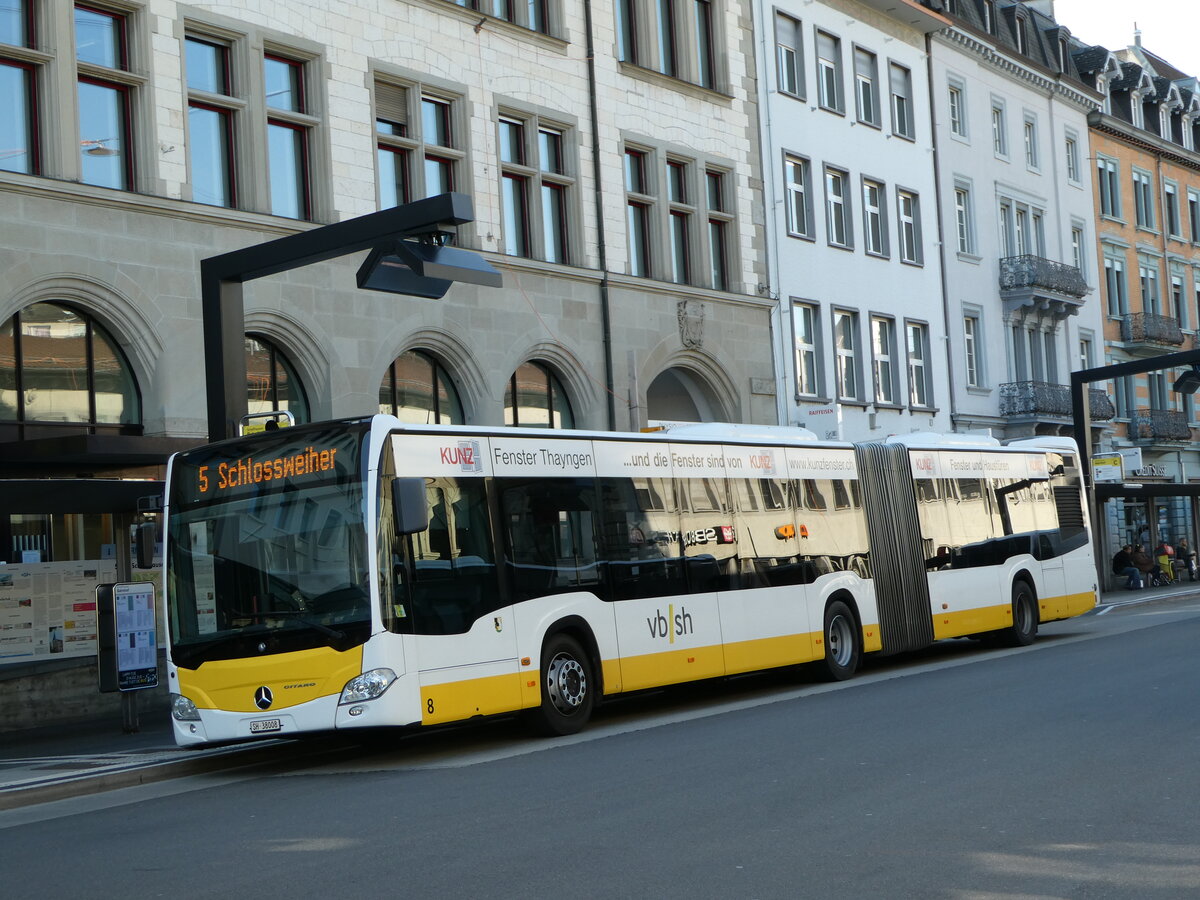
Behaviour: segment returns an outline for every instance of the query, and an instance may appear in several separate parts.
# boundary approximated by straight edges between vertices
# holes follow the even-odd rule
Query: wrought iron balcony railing
[[[1081,300],[1090,290],[1081,271],[1078,267],[1031,255],[1000,258],[1000,272],[999,285],[1001,291],[1008,292],[1032,289],[1048,291]]]
[[[1070,418],[1073,413],[1068,385],[1033,381],[1000,384],[1000,411],[1002,416],[1013,417],[1045,416],[1059,418]],[[1108,395],[1100,389],[1089,389],[1089,416],[1092,421],[1107,421],[1115,417],[1115,409]]]
[[[1122,340],[1128,343],[1147,343],[1177,346],[1182,346],[1186,340],[1177,318],[1142,312],[1125,314],[1122,320]]]
[[[1175,410],[1143,408],[1135,411],[1130,422],[1130,438],[1137,440],[1160,441],[1189,441],[1192,437],[1185,413]]]

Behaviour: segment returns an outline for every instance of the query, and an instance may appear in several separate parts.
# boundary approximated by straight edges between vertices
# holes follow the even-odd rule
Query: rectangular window
[[[1170,306],[1166,312],[1167,315],[1173,317],[1178,321],[1181,328],[1187,328],[1186,306],[1184,300],[1183,281],[1182,276],[1172,275],[1170,279]]]
[[[787,194],[787,226],[789,234],[796,237],[813,238],[813,213],[810,202],[811,188],[810,161],[798,157],[788,156],[785,159],[785,186]]]
[[[1190,238],[1193,243],[1200,244],[1200,192],[1189,189],[1188,194],[1188,215]]]
[[[1079,367],[1081,371],[1094,367],[1094,360],[1093,339],[1090,337],[1081,337],[1079,344]]]
[[[1116,317],[1123,316],[1129,313],[1123,260],[1117,257],[1105,256],[1104,262],[1107,305],[1107,315]]]
[[[889,252],[885,210],[885,189],[883,184],[872,180],[863,179],[863,218],[864,248],[867,253],[885,257]]]
[[[930,375],[928,363],[929,352],[928,329],[926,325],[917,323],[906,323],[908,364],[908,374],[911,406],[927,408],[933,405],[930,386]]]
[[[912,139],[915,135],[915,128],[911,73],[909,69],[895,63],[889,63],[892,115],[893,134]]]
[[[1023,127],[1024,155],[1027,168],[1036,170],[1039,166],[1039,158],[1036,120],[1026,117]]]
[[[271,214],[300,219],[310,219],[312,215],[309,166],[310,129],[304,120],[308,114],[304,62],[279,56],[265,55],[264,60],[264,84],[267,109],[268,163]]]
[[[1119,175],[1119,164],[1116,160],[1103,157],[1097,157],[1097,164],[1101,215],[1117,219],[1121,218],[1121,209]]]
[[[1083,228],[1078,226],[1071,227],[1071,244],[1072,264],[1082,272],[1084,268],[1085,241]]]
[[[714,88],[716,84],[715,49],[714,45],[712,3],[708,0],[693,0],[693,9],[694,39],[693,46],[696,68],[696,84],[708,88]]]
[[[973,254],[975,247],[972,208],[969,188],[965,186],[957,186],[954,190],[955,216],[958,253]]]
[[[447,95],[426,93],[420,84],[402,84],[377,82],[375,86],[376,137],[380,203],[383,208],[455,190],[464,153],[458,146],[459,138],[454,122],[457,99]],[[507,217],[513,206],[505,203],[503,213]],[[515,185],[502,185],[506,192],[517,190]],[[503,130],[502,139],[513,139],[513,134]],[[508,241],[507,226],[503,238]],[[520,148],[511,152],[524,153]]]
[[[36,120],[35,67],[8,60],[0,59],[0,97],[4,98],[9,113],[0,118],[0,169],[35,175],[39,170],[36,154],[35,124]]]
[[[920,265],[923,261],[921,242],[921,232],[919,198],[917,194],[909,191],[897,191],[897,204],[898,208],[900,257],[903,262]]]
[[[476,10],[534,31],[548,33],[546,7],[546,0],[449,0],[456,5]]]
[[[951,83],[948,87],[949,122],[951,133],[960,137],[967,137],[967,124],[964,89],[961,84]]]
[[[675,8],[675,0],[655,0],[654,9],[656,27],[658,56],[658,71],[668,75],[675,76],[678,70],[677,61]]]
[[[968,387],[981,387],[980,346],[980,321],[978,316],[969,315],[964,317],[963,325],[964,329],[964,344],[966,383]]]
[[[872,317],[871,322],[874,387],[874,398],[877,403],[892,404],[896,403],[895,390],[895,375],[893,367],[894,356],[895,324],[892,319],[883,317]]]
[[[77,5],[74,10],[74,28],[78,77],[77,85],[79,118],[80,176],[83,183],[124,190],[130,190],[133,184],[131,99],[129,81],[121,74],[129,70],[127,18],[117,13]]]
[[[991,111],[993,145],[994,155],[1003,158],[1007,158],[1008,154],[1006,115],[1004,106],[993,99]]]
[[[637,63],[639,56],[639,48],[637,40],[638,20],[638,0],[615,0],[615,8],[618,56],[620,60],[632,63]]]
[[[690,170],[687,164],[669,159],[667,163],[667,178],[669,207],[669,230],[671,269],[671,278],[676,283],[685,284],[692,282],[691,259],[692,227],[694,208],[691,202]]]
[[[801,22],[782,13],[776,13],[775,23],[777,83],[779,91],[802,98],[805,94],[803,62]]]
[[[793,305],[793,326],[796,361],[797,394],[810,397],[818,395],[819,391],[818,346],[817,348],[818,331],[817,309],[814,305],[797,303]]]
[[[229,207],[236,206],[233,153],[234,141],[233,130],[236,106],[230,104],[231,84],[228,46],[218,42],[191,36],[185,38],[185,58],[188,94],[188,150],[192,199],[201,203]]]
[[[1065,139],[1065,158],[1068,178],[1070,182],[1078,184],[1080,181],[1080,173],[1081,173],[1078,142],[1074,135],[1068,135]]]
[[[816,31],[819,103],[823,108],[840,113],[844,110],[842,80],[841,46],[840,39],[826,32]]]
[[[854,54],[857,119],[861,122],[877,126],[880,124],[880,116],[878,92],[878,77],[877,60],[875,54],[856,46]]]
[[[564,151],[565,129],[532,116],[502,115],[498,124],[502,187],[503,247],[507,254],[560,263],[568,262],[567,202],[573,182],[564,169]]]
[[[1168,235],[1177,239],[1182,239],[1182,233],[1179,203],[1178,189],[1177,185],[1171,182],[1164,182],[1164,222]]]
[[[405,87],[384,83],[375,83],[375,122],[378,172],[379,202],[381,209],[404,204],[412,201],[410,165],[412,156],[412,144],[405,139],[409,137],[408,91]]]
[[[1135,201],[1135,219],[1137,227],[1151,230],[1155,228],[1154,193],[1151,174],[1135,169],[1132,173],[1133,188]]]
[[[1152,265],[1145,264],[1139,266],[1139,273],[1141,293],[1142,311],[1150,314],[1157,315],[1161,314],[1159,293],[1157,281],[1157,269]]]
[[[727,203],[727,182],[730,177],[729,173],[709,169],[706,173],[710,275],[710,285],[717,290],[729,290],[729,233],[732,228],[732,216]]]
[[[836,310],[834,314],[834,333],[837,386],[837,397],[842,400],[859,400],[859,366],[857,333],[858,327],[857,313],[844,310]]]
[[[647,152],[626,148],[625,155],[625,175],[627,198],[627,233],[629,257],[629,275],[649,278],[651,271],[650,244],[650,214],[655,199],[648,193],[647,174]]]
[[[849,208],[846,197],[847,173],[827,167],[825,171],[825,184],[827,231],[827,241],[834,246],[848,248],[852,246],[852,234]]]

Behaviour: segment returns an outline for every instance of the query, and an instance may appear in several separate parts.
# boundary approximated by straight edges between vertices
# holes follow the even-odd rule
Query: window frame
[[[909,407],[915,410],[929,410],[935,408],[932,379],[930,331],[928,322],[905,318],[904,323],[905,328],[906,368],[909,384]],[[917,338],[916,346],[913,340],[914,334]]]
[[[863,382],[861,367],[861,338],[859,334],[859,316],[858,311],[843,307],[834,307],[832,320],[835,373],[835,391],[838,402],[862,403]],[[847,376],[852,383],[852,393],[843,390],[847,385]],[[849,326],[846,330],[840,327],[840,322],[848,322]],[[844,345],[843,337],[849,338],[849,347]]]
[[[818,104],[821,109],[841,115],[845,115],[844,76],[842,56],[841,38],[829,31],[818,26],[814,31],[814,38]],[[831,47],[823,47],[822,44],[831,42]],[[833,97],[828,95],[832,89]],[[827,50],[833,51],[827,54]]]
[[[1009,161],[1009,138],[1007,130],[1007,110],[1004,100],[993,95],[991,103],[992,146],[994,156],[1005,161]]]
[[[873,402],[878,406],[900,406],[896,398],[897,382],[895,366],[896,352],[896,319],[891,315],[870,314],[870,327],[872,367],[872,390]],[[879,329],[881,325],[883,329],[882,335]]]
[[[920,209],[920,196],[918,192],[907,188],[897,187],[895,191],[896,197],[898,250],[900,262],[907,265],[924,266],[924,260],[922,242],[923,238]],[[906,236],[906,224],[911,233],[913,252],[911,259],[907,253]],[[907,217],[904,211],[904,203],[906,199],[911,200],[911,215]]]
[[[1156,216],[1154,206],[1154,186],[1152,173],[1136,167],[1131,167],[1131,176],[1135,205],[1135,227],[1141,230],[1156,232]]]
[[[792,308],[793,356],[795,368],[795,386],[796,400],[807,399],[817,399],[823,395],[821,361],[823,357],[821,350],[820,307],[817,303],[793,299]],[[805,384],[808,380],[807,373],[809,369],[807,362],[811,362],[812,385]],[[805,330],[800,329],[802,324],[806,325]],[[810,340],[802,340],[807,336]],[[802,310],[803,314],[796,314]]]
[[[950,77],[947,81],[947,117],[948,127],[952,137],[960,140],[969,141],[970,136],[969,121],[967,111],[966,84],[958,78]]]
[[[811,241],[815,240],[815,221],[812,200],[812,160],[794,153],[784,152],[784,188],[786,197],[785,210],[786,231],[789,236]],[[796,197],[801,199],[804,209],[804,222],[796,223]],[[801,179],[798,183],[791,177],[796,167],[800,169]],[[798,224],[802,226],[803,230],[796,228]]]
[[[574,129],[562,120],[516,109],[503,105],[496,110],[495,123],[499,133],[508,125],[516,126],[519,133],[519,159],[505,159],[503,149],[505,142],[501,137],[497,142],[501,189],[500,196],[503,228],[502,247],[505,254],[557,264],[570,265],[574,257],[571,222],[573,217],[576,179],[573,174],[574,148]],[[557,236],[553,243],[549,239],[551,224],[546,206],[547,189],[557,193],[560,205],[557,224],[553,227]],[[543,135],[556,136],[559,171],[549,168],[543,150]],[[516,211],[509,209],[510,197],[506,187],[511,182],[521,184],[522,208]],[[510,223],[521,229],[521,252],[513,252],[508,232]],[[560,258],[554,259],[549,249],[551,242],[560,248]]]
[[[853,250],[853,222],[850,201],[847,195],[847,190],[849,183],[849,171],[833,166],[825,165],[823,172],[823,179],[825,199],[826,233],[828,245],[839,249]],[[841,186],[840,194],[835,194],[831,189],[835,183]],[[840,228],[843,233],[840,240],[834,234]]]
[[[863,248],[867,255],[883,259],[890,259],[890,246],[887,207],[887,187],[884,181],[863,175],[861,179],[860,199],[862,208]],[[878,192],[878,202],[873,207],[869,202],[869,193],[872,188]]]
[[[916,136],[915,107],[912,72],[911,68],[893,60],[889,60],[889,95],[891,100],[892,120],[892,134],[906,140],[915,141]],[[899,78],[902,91],[897,91],[897,78]]]
[[[882,128],[879,91],[878,58],[874,52],[858,44],[852,44],[852,53],[854,64],[855,104],[857,121],[874,128]],[[860,57],[865,57],[864,65],[860,65]],[[864,97],[864,86],[868,94]]]
[[[776,70],[776,87],[780,93],[802,100],[806,97],[803,43],[803,26],[800,20],[780,10],[775,10]],[[791,35],[787,34],[785,29],[790,29]],[[789,37],[794,43],[787,43]]]

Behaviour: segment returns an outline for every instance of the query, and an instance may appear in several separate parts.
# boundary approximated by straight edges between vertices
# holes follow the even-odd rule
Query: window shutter
[[[407,96],[407,89],[399,86],[381,83],[377,83],[375,91],[376,119],[387,122],[397,127],[398,133],[403,136],[408,134],[407,123],[408,119]]]

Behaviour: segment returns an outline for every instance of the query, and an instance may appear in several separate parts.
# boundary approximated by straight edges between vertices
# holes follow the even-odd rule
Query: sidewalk
[[[275,740],[197,749],[182,749],[175,746],[169,719],[162,711],[140,716],[140,732],[124,735],[119,717],[76,724],[48,726],[22,731],[0,733],[0,810],[168,779],[229,766],[229,755],[243,754],[247,765],[264,751],[272,752],[286,742]],[[1096,612],[1128,605],[1190,597],[1200,594],[1200,583],[1184,583],[1137,591],[1119,590],[1103,593]]]

